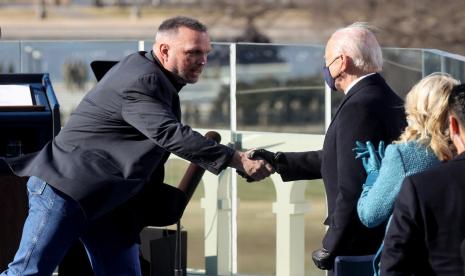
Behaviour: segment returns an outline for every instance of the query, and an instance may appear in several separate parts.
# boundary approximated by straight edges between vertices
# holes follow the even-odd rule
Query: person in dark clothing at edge
[[[394,276],[408,275],[427,276],[433,275],[442,276],[448,275],[453,276],[463,275],[464,262],[461,253],[461,245],[465,237],[465,190],[464,186],[465,168],[465,84],[459,84],[454,86],[448,100],[448,127],[450,139],[457,151],[454,158],[445,162],[438,164],[422,172],[408,176],[404,179],[394,205],[393,214],[385,239],[381,259],[381,275]]]
[[[255,180],[261,180],[275,171],[265,160],[249,160],[246,152],[236,151],[206,138],[180,122],[181,113],[178,94],[186,83],[196,83],[207,61],[211,46],[206,27],[197,20],[186,17],[175,17],[166,20],[159,26],[152,52],[137,52],[126,57],[113,66],[80,103],[60,133],[39,152],[7,161],[14,173],[20,176],[30,176],[27,185],[30,206],[19,247],[13,261],[0,276],[21,275],[51,275],[71,244],[80,239],[86,248],[95,275],[141,275],[138,238],[140,230],[160,213],[172,211],[167,207],[157,206],[157,193],[161,192],[164,176],[164,165],[171,152],[215,174],[219,173],[228,166],[244,173]],[[168,198],[162,201],[172,204]]]
[[[376,144],[382,140],[388,143],[397,138],[406,125],[402,99],[391,89],[379,73],[382,69],[382,53],[375,36],[368,25],[361,23],[355,23],[334,32],[326,44],[325,57],[324,78],[329,87],[345,94],[326,133],[322,150],[305,152],[279,152],[275,153],[260,149],[253,152],[253,156],[264,158],[273,165],[284,181],[322,178],[325,186],[328,208],[328,216],[324,223],[328,228],[322,242],[322,248],[313,252],[312,258],[316,266],[324,270],[329,270],[329,275],[333,274],[334,258],[339,255],[361,255],[374,254],[380,245],[384,234],[384,225],[369,229],[360,222],[356,209],[366,174],[362,164],[353,158],[353,149],[356,141],[365,141],[372,140]]]

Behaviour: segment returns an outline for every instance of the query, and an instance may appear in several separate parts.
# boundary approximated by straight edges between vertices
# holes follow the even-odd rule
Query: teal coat
[[[385,155],[382,161],[378,176],[375,181],[368,181],[364,184],[360,199],[358,200],[357,211],[361,222],[368,227],[376,227],[389,219],[393,211],[394,203],[405,177],[425,170],[435,165],[441,163],[431,150],[425,146],[414,141],[404,143],[396,144],[391,144],[386,147]],[[379,259],[383,246],[382,244],[374,260],[374,271],[378,272]]]

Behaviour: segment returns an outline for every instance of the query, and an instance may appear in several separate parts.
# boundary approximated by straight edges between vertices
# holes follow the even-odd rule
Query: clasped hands
[[[240,167],[233,166],[236,170],[239,175],[243,177],[249,182],[259,181],[267,177],[272,174],[276,171],[276,158],[277,154],[263,149],[254,149],[244,152],[236,152],[238,158],[241,160],[242,168]]]
[[[237,173],[243,177],[247,179],[248,182],[259,181],[267,177],[275,172],[274,164],[259,154],[258,155],[254,152],[262,150],[255,150],[254,149],[244,152],[236,151],[233,158],[231,162],[231,166],[236,169]],[[273,153],[267,151],[268,153],[273,154]]]

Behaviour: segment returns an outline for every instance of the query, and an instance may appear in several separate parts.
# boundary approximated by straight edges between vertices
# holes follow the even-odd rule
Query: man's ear
[[[158,49],[162,59],[163,59],[162,62],[165,63],[167,62],[169,53],[169,45],[164,43],[162,43],[158,45]]]
[[[342,54],[341,57],[341,72],[346,72],[347,70],[347,69],[352,61],[352,60],[349,56]]]
[[[462,137],[463,133],[463,129],[460,123],[458,118],[453,115],[449,115],[449,131],[451,140],[456,148],[457,149],[457,153],[459,154],[465,151],[465,144],[463,141]]]
[[[449,130],[451,138],[456,135],[460,135],[460,128],[458,120],[454,115],[449,115]]]

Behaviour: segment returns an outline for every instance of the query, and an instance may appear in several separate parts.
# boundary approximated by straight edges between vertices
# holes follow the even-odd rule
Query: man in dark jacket
[[[362,225],[357,215],[356,207],[366,175],[361,163],[356,161],[352,150],[356,141],[373,141],[377,144],[381,139],[388,143],[397,138],[406,124],[402,100],[394,93],[378,72],[382,70],[382,56],[381,49],[373,33],[364,24],[353,24],[334,33],[328,41],[325,50],[325,66],[323,72],[327,84],[333,90],[337,90],[345,94],[326,133],[322,150],[306,152],[279,152],[269,159],[274,165],[284,181],[323,178],[327,197],[328,216],[324,223],[329,226],[322,243],[323,247],[312,254],[313,261],[321,269],[332,270],[335,255],[359,255],[374,254],[381,243],[385,226],[369,229]],[[259,153],[254,156],[267,157]]]
[[[165,162],[171,152],[217,174],[229,165],[259,181],[274,171],[266,162],[249,160],[246,153],[236,151],[206,138],[180,122],[181,113],[178,93],[186,83],[196,83],[207,61],[207,55],[211,50],[210,40],[205,26],[196,20],[184,17],[176,17],[165,21],[159,26],[152,52],[140,52],[127,56],[110,69],[94,88],[85,96],[55,140],[46,145],[39,153],[9,161],[12,170],[19,176],[31,176],[27,184],[30,209],[26,220],[20,245],[13,261],[2,275],[51,275],[70,245],[79,239],[85,244],[95,275],[140,275],[138,235],[144,224],[151,219],[151,214],[145,214],[147,208],[155,213],[168,212],[172,210],[154,210],[150,204],[155,201],[163,183]],[[169,198],[164,202],[171,203]]]
[[[405,178],[395,203],[393,214],[384,242],[384,248],[381,259],[381,275],[463,275],[463,261],[460,248],[465,238],[465,102],[465,84],[454,87],[449,98],[449,129],[451,139],[457,150],[458,155],[452,160],[415,175]]]

